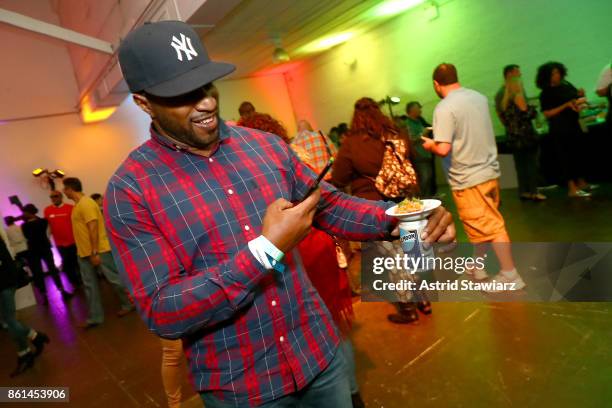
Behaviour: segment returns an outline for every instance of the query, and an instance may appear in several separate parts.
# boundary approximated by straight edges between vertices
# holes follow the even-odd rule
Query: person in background
[[[384,134],[392,134],[404,139],[409,147],[408,135],[381,111],[379,105],[371,98],[363,97],[355,103],[353,116],[349,133],[345,141],[340,148],[333,167],[331,183],[340,188],[350,187],[352,195],[370,200],[382,201],[388,199],[377,190],[374,182],[382,166],[385,147],[382,139]],[[391,323],[406,324],[419,320],[417,309],[424,314],[431,314],[431,303],[421,294],[409,291],[397,292],[398,300],[392,304],[397,308],[397,312],[386,316]],[[394,256],[402,251],[398,241],[394,242],[363,242],[362,247],[362,253],[370,255],[376,253],[382,256]],[[405,278],[399,270],[389,275],[390,279],[400,279]],[[404,160],[410,160],[409,151]],[[415,277],[414,276],[404,276],[407,280]],[[402,197],[393,200],[402,201]]]
[[[21,226],[16,224],[16,218],[12,216],[5,216],[4,219],[6,226],[6,232],[8,243],[9,248],[14,255],[15,259],[27,266],[28,251],[27,241],[22,231]]]
[[[429,125],[422,116],[422,107],[420,103],[416,101],[411,101],[406,106],[406,116],[402,124],[407,128],[414,149],[413,159],[412,159],[418,178],[420,194],[422,198],[432,197],[436,195],[437,189],[435,175],[435,156],[430,152],[424,149],[421,142],[421,137],[431,135],[430,123]]]
[[[18,347],[17,356],[17,367],[11,372],[10,376],[14,377],[22,373],[33,366],[35,358],[41,354],[45,345],[51,341],[45,333],[33,329],[18,321],[16,315],[15,295],[17,284],[17,266],[14,261],[3,238],[0,237],[0,313],[6,325],[7,330],[11,338]],[[34,347],[30,347],[30,342]]]
[[[470,242],[477,244],[491,243],[500,265],[501,272],[491,279],[500,283],[513,283],[516,290],[522,289],[526,285],[516,270],[511,252],[510,239],[505,227],[504,219],[499,210],[500,199],[499,184],[500,171],[497,155],[497,148],[487,98],[476,91],[461,87],[455,65],[444,63],[436,67],[433,73],[433,84],[435,92],[443,100],[435,107],[433,119],[433,129],[434,139],[422,138],[424,148],[442,157],[447,156],[452,150],[452,159],[448,173],[448,180],[460,219]],[[465,272],[478,280],[488,278],[485,269],[471,269]],[[488,245],[476,245],[476,256],[484,256]]]
[[[51,191],[50,196],[52,204],[46,207],[44,211],[44,217],[47,221],[56,247],[62,259],[62,268],[73,287],[77,287],[81,285],[78,269],[77,251],[72,228],[71,215],[73,208],[72,204],[63,203],[63,194],[58,191]]]
[[[247,101],[245,101],[240,104],[238,111],[239,111],[240,119],[248,118],[250,116],[256,112],[256,110],[254,106],[251,102]]]
[[[606,97],[608,101],[608,108],[607,112],[606,121],[609,131],[609,135],[612,136],[612,63],[605,66],[601,72],[596,85],[596,94],[602,97]]]
[[[94,193],[89,196],[98,204],[101,212],[103,213],[103,198],[102,194],[98,193]]]
[[[536,108],[528,104],[521,78],[520,67],[514,63],[503,68],[504,83],[495,96],[496,111],[499,118],[506,130],[508,145],[513,150],[514,161],[518,182],[520,198],[525,200],[542,201],[547,197],[537,191],[538,169],[538,137],[532,122],[536,115]]]
[[[291,142],[291,146],[298,146],[304,149],[308,154],[310,158],[309,165],[316,173],[320,173],[325,167],[330,159],[336,156],[337,152],[336,147],[327,136],[319,132],[313,131],[312,127],[308,121],[301,119],[298,123],[298,133]],[[323,179],[329,181],[332,173],[328,173]]]
[[[182,341],[181,339],[170,339],[160,338],[162,349],[161,377],[169,408],[181,408],[182,391],[181,389],[182,381],[182,368],[185,360],[184,355]]]
[[[336,252],[336,244],[333,238],[324,232],[313,228],[309,234],[298,244],[298,249],[308,276],[330,312],[342,336],[340,348],[346,360],[353,408],[366,407],[361,396],[356,378],[354,354],[352,344],[348,336],[354,316],[352,305],[352,296],[346,271],[339,267]],[[257,113],[239,122],[240,126],[256,129],[275,134],[283,139],[294,151],[303,163],[317,173],[323,169],[330,157],[320,134],[313,132],[310,124],[306,121],[299,121],[298,126],[299,133],[291,142],[283,125],[271,116],[266,114]],[[299,143],[295,143],[299,136]],[[328,157],[324,160],[321,156]]]
[[[536,78],[536,85],[541,91],[539,98],[542,112],[549,122],[549,132],[554,141],[557,160],[563,181],[567,182],[569,197],[585,198],[591,196],[590,190],[595,187],[588,184],[584,179],[584,166],[582,150],[583,134],[579,121],[579,112],[586,101],[584,97],[584,90],[575,88],[572,84],[565,80],[567,73],[566,67],[558,62],[549,62],[539,67]]]
[[[65,290],[60,275],[59,271],[54,262],[54,258],[51,249],[51,243],[48,236],[48,223],[46,219],[37,216],[38,211],[37,207],[30,203],[23,206],[23,216],[25,220],[21,227],[28,244],[28,264],[32,273],[34,284],[38,289],[43,298],[43,305],[48,305],[48,294],[41,262],[44,262],[48,272],[52,277],[57,289],[62,293],[62,298],[66,300],[72,298],[72,293]]]
[[[97,270],[100,270],[112,286],[120,302],[120,309],[117,313],[117,317],[123,317],[134,309],[127,296],[125,289],[120,281],[107,236],[101,211],[98,205],[94,200],[83,193],[81,181],[77,178],[69,177],[63,179],[64,193],[69,199],[75,202],[71,217],[73,232],[77,248],[78,260],[82,279],[88,304],[88,316],[86,321],[79,325],[81,328],[88,329],[102,324],[104,320],[104,310],[102,305],[99,287]]]

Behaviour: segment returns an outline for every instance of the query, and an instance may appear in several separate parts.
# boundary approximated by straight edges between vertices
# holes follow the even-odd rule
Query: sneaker
[[[51,343],[49,338],[46,334],[41,332],[37,332],[36,336],[32,341],[32,343],[35,347],[34,356],[35,357],[39,356],[42,352],[44,348],[45,344]]]
[[[526,284],[518,273],[515,273],[513,277],[510,277],[506,274],[501,273],[491,278],[490,282],[494,282],[498,283],[507,284],[513,283],[514,285],[513,289],[507,291],[517,291],[522,289],[526,287]],[[492,287],[489,289],[483,289],[484,292],[491,293],[497,293],[506,291],[506,290],[495,288],[497,287]]]
[[[475,280],[484,280],[488,278],[488,275],[485,269],[482,269],[475,268],[471,269],[466,269],[465,274],[471,278]]]
[[[536,193],[532,195],[532,200],[535,201],[543,201],[547,200],[547,197],[544,195],[540,193]]]
[[[11,378],[16,376],[22,373],[33,366],[34,362],[34,356],[32,352],[28,351],[27,353],[19,357],[18,355],[17,366],[10,375]]]
[[[570,196],[568,197],[575,198],[586,198],[591,197],[591,193],[587,192],[583,190],[577,190],[576,193],[568,195]]]

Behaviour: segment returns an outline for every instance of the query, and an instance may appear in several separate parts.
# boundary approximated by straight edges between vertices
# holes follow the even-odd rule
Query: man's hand
[[[433,211],[428,220],[428,222],[422,233],[421,238],[425,243],[452,243],[456,241],[456,231],[452,215],[444,207],[440,206]],[[391,236],[399,237],[399,225],[391,232]]]
[[[441,206],[433,211],[428,220],[428,222],[421,235],[421,238],[427,243],[453,243],[456,239],[456,232],[454,222],[451,213]]]
[[[268,206],[263,220],[262,235],[284,253],[290,252],[310,231],[316,210],[316,206],[320,199],[320,192],[318,189],[301,203],[295,205],[284,199],[278,199]]]
[[[92,266],[96,267],[100,265],[101,263],[101,259],[99,255],[100,254],[93,254],[89,256],[89,260],[92,265]]]
[[[429,151],[432,151],[436,143],[435,142],[433,139],[422,136],[421,135],[421,139],[423,142],[422,146],[425,150]]]

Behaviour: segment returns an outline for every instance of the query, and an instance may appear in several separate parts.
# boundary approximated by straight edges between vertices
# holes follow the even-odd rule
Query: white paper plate
[[[441,201],[436,199],[423,199],[423,209],[420,211],[408,213],[400,214],[396,214],[397,205],[390,208],[386,210],[386,214],[397,218],[401,221],[414,221],[422,219],[427,218],[431,212],[441,205]]]

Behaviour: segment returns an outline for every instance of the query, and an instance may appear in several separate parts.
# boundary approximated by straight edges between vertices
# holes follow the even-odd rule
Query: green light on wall
[[[374,17],[387,17],[395,15],[401,13],[425,3],[426,0],[387,0],[372,9],[371,14]]]
[[[313,53],[320,52],[345,42],[351,39],[355,34],[352,32],[344,32],[324,37],[314,41],[300,48],[299,53]]]

